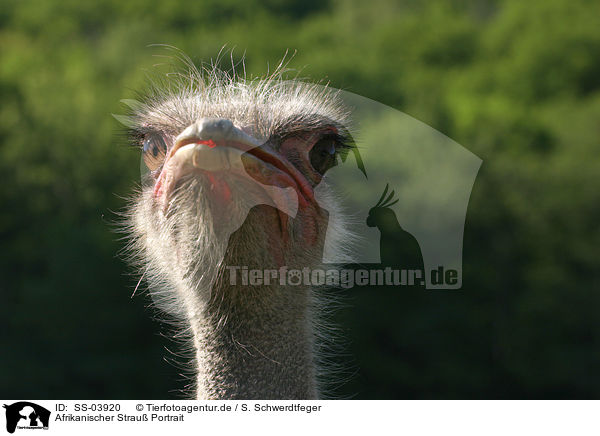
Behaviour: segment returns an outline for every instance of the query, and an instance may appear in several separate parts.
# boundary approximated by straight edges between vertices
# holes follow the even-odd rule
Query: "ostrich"
[[[236,275],[242,268],[276,271],[320,267],[324,252],[331,254],[342,250],[345,242],[344,223],[330,221],[328,211],[338,207],[327,189],[320,189],[318,202],[314,192],[326,172],[355,147],[348,132],[348,113],[333,90],[297,80],[282,80],[281,70],[263,79],[247,79],[212,68],[198,69],[190,65],[190,71],[167,79],[168,83],[156,86],[142,104],[137,105],[129,118],[133,142],[141,149],[147,171],[146,180],[131,203],[127,228],[131,236],[130,252],[159,307],[175,314],[192,338],[196,374],[196,399],[316,399],[320,394],[322,316],[327,299],[305,282],[297,287],[273,279],[249,287]]]

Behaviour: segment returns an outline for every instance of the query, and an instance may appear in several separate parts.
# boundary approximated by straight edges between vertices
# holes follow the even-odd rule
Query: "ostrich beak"
[[[270,149],[262,142],[233,125],[231,121],[224,119],[203,118],[186,128],[176,139],[166,158],[163,168],[154,188],[155,198],[163,197],[165,206],[168,202],[168,198],[178,180],[186,174],[198,171],[208,176],[213,182],[217,180],[214,174],[223,174],[218,179],[226,179],[228,172],[251,178],[253,182],[262,184],[266,188],[292,188],[298,193],[298,200],[302,205],[314,201],[314,194],[311,186],[302,173],[282,155]],[[282,210],[293,213],[294,207],[285,207],[284,203],[289,203],[289,199],[282,199],[280,193],[273,198],[274,190],[268,190],[269,195]],[[228,186],[223,191],[230,195]]]

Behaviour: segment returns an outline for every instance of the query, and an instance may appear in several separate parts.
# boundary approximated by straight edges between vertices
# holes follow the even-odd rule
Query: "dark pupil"
[[[162,138],[156,136],[152,136],[144,141],[143,148],[144,153],[150,153],[154,158],[158,157],[161,152],[167,149]]]
[[[321,174],[324,174],[329,169],[336,165],[336,149],[335,142],[331,139],[322,139],[314,145],[309,154],[311,164],[315,170]]]

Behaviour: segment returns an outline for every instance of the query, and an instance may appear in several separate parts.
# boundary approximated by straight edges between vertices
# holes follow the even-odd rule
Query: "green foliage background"
[[[187,383],[179,367],[168,362],[179,347],[161,335],[169,330],[150,319],[155,314],[144,297],[130,298],[137,281],[117,252],[122,247],[113,225],[139,177],[139,155],[119,136],[120,126],[109,114],[125,112],[118,100],[133,97],[164,52],[149,43],[173,44],[198,61],[214,58],[224,44],[233,49],[236,60],[245,52],[247,73],[262,74],[277,64],[288,49],[298,51],[289,66],[300,70],[302,75],[374,99],[414,116],[459,142],[484,160],[473,191],[465,229],[463,290],[454,292],[353,290],[336,316],[347,341],[346,353],[337,358],[345,368],[334,395],[356,398],[587,398],[600,396],[600,255],[600,25],[600,2],[591,0],[476,0],[430,1],[207,0],[195,2],[148,1],[0,0],[0,398],[178,398]]]

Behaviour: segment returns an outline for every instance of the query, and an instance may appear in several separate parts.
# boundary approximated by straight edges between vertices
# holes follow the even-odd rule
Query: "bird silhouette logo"
[[[372,227],[376,227],[380,232],[380,254],[381,264],[391,266],[400,267],[404,269],[417,269],[423,272],[423,262],[420,246],[416,238],[402,228],[394,211],[391,207],[399,202],[399,199],[394,199],[395,192],[393,189],[388,195],[389,183],[388,183],[377,203],[370,209],[366,222],[367,226]]]

